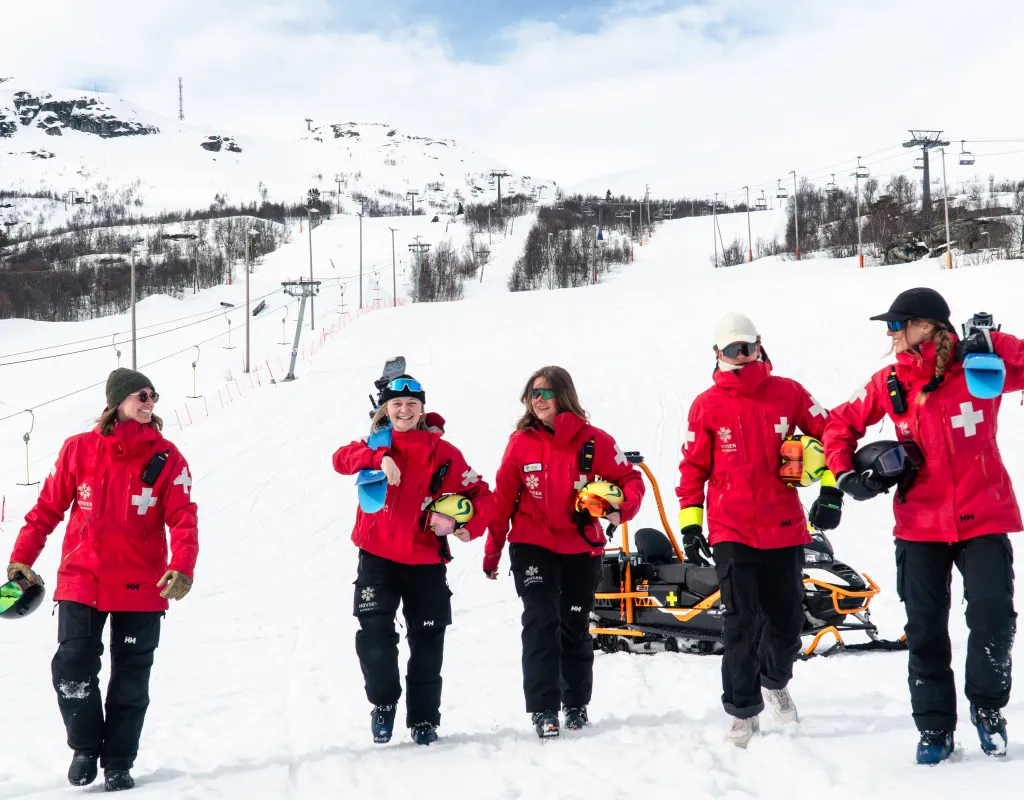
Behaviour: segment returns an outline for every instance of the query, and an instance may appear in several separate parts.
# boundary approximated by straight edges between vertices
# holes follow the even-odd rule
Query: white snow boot
[[[755,716],[750,718],[743,719],[739,718],[734,718],[731,726],[725,737],[726,742],[740,748],[745,748],[753,736],[760,732],[759,717]]]
[[[787,688],[779,689],[770,689],[764,688],[763,692],[765,696],[772,708],[775,720],[782,724],[789,724],[796,723],[800,721],[797,709]]]

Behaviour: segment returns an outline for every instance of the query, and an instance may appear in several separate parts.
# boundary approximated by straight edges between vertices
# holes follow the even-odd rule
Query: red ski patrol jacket
[[[474,507],[474,517],[464,528],[473,539],[484,535],[493,507],[493,496],[486,481],[467,464],[461,451],[438,434],[423,430],[393,433],[390,447],[372,450],[364,440],[355,441],[338,449],[333,456],[334,469],[342,475],[353,475],[364,469],[379,469],[384,456],[390,455],[402,473],[399,485],[388,486],[384,508],[372,515],[358,509],[351,539],[356,546],[376,556],[408,565],[443,563],[438,536],[424,528],[426,509],[436,499],[447,494],[461,494],[470,499]],[[450,461],[438,491],[430,492],[430,483],[436,472]]]
[[[680,525],[702,524],[706,485],[708,543],[737,542],[759,549],[772,549],[806,544],[811,541],[797,488],[785,484],[779,476],[782,441],[796,429],[820,439],[828,413],[797,381],[772,375],[770,361],[753,362],[735,371],[714,370],[714,386],[696,397],[690,408],[679,470],[680,481],[676,491],[681,506]]]
[[[192,478],[186,461],[174,445],[153,428],[133,421],[117,422],[111,435],[103,436],[98,428],[65,440],[52,473],[46,478],[37,503],[26,517],[9,560],[32,566],[42,551],[48,535],[58,526],[70,506],[54,599],[79,602],[102,611],[163,611],[169,607],[156,584],[169,568],[193,577],[198,552],[197,507],[191,496]],[[145,485],[140,477],[155,456],[165,452],[168,458],[153,487]],[[165,526],[170,529],[170,562]]]
[[[950,363],[943,380],[922,405],[917,402],[922,388],[934,375],[935,347],[932,341],[920,345],[920,355],[907,351],[896,356],[896,364],[880,370],[847,401],[832,410],[824,435],[827,464],[836,476],[852,469],[852,456],[867,429],[887,415],[895,424],[898,439],[915,441],[926,461],[900,502],[898,494],[893,497],[896,537],[913,541],[955,542],[986,534],[1022,531],[1022,519],[1009,476],[1003,464],[996,440],[1001,397],[983,401],[970,395],[961,362]],[[994,349],[1006,366],[1004,393],[1024,389],[1024,341],[1006,334],[991,333]],[[907,411],[895,414],[887,383],[891,370],[905,390]]]
[[[596,519],[590,519],[583,539],[574,517],[576,495],[583,486],[599,477],[617,485],[623,491],[624,501],[619,509],[623,523],[631,520],[639,509],[645,490],[641,475],[608,433],[570,412],[562,412],[554,419],[554,432],[540,424],[511,434],[496,477],[496,505],[485,545],[484,569],[491,572],[497,569],[505,541],[536,545],[560,554],[603,554],[605,535]],[[582,472],[581,451],[593,439],[594,445],[590,472]]]

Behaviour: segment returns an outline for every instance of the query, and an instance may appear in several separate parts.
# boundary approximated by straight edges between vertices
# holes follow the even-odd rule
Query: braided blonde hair
[[[943,379],[953,353],[953,340],[943,324],[933,320],[921,320],[933,326],[932,340],[935,345],[936,353],[934,374],[931,380],[923,388],[917,399],[917,404],[922,405],[926,402],[931,392],[938,388]]]

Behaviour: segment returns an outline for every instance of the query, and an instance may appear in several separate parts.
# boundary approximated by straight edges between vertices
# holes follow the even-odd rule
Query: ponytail
[[[935,366],[933,378],[923,387],[917,399],[918,405],[923,405],[927,400],[930,393],[937,389],[942,382],[953,352],[953,340],[949,333],[942,324],[934,321],[929,321],[936,327],[932,337],[935,347]]]

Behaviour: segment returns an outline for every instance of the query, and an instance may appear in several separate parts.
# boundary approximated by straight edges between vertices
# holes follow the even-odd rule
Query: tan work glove
[[[162,577],[156,586],[163,587],[166,583],[166,587],[160,594],[161,598],[179,600],[183,598],[189,593],[193,582],[191,578],[182,572],[175,570],[169,570]]]
[[[11,581],[15,580],[16,573],[20,573],[31,582],[34,583],[38,581],[38,577],[28,565],[16,562],[11,562],[7,568],[7,580]]]

